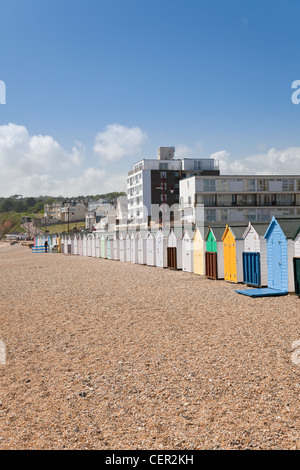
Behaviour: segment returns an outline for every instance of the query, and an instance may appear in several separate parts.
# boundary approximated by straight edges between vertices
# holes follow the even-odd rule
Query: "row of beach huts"
[[[82,235],[45,236],[36,236],[33,252],[45,252],[46,239],[50,250],[69,255],[75,255],[109,259],[162,268],[176,269],[204,276],[213,280],[221,279],[235,283],[243,283],[252,288],[239,290],[237,292],[254,297],[280,295],[295,293],[300,297],[300,218],[273,218],[269,224],[263,223],[234,224],[223,226],[215,224],[208,227],[182,230],[147,232],[137,231],[130,233],[111,234],[107,233],[93,233]]]

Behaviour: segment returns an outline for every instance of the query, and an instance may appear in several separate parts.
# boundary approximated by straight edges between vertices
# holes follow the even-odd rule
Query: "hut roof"
[[[297,236],[300,230],[300,217],[296,218],[276,218],[277,221],[280,226],[286,237],[286,238],[294,240]]]

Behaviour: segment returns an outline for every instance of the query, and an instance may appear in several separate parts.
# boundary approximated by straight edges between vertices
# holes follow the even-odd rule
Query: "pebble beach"
[[[0,366],[0,449],[103,449],[107,450],[162,449],[300,449],[300,365],[296,360],[294,342],[300,339],[300,299],[294,295],[272,298],[252,298],[239,295],[235,292],[237,285],[221,281],[212,281],[194,274],[109,260],[57,254],[33,254],[27,246],[0,243],[0,339],[6,350],[6,362]]]

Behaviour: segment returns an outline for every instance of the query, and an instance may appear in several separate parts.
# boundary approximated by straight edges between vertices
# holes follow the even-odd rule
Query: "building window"
[[[203,202],[205,206],[215,206],[215,196],[213,195],[205,195],[203,201],[205,202]]]
[[[167,170],[168,168],[168,163],[159,163],[159,170]]]
[[[255,179],[244,179],[243,181],[243,185],[244,191],[255,191],[256,189]]]
[[[228,221],[228,210],[222,209],[224,210],[220,210],[219,213],[219,220],[222,221]]]
[[[252,221],[256,221],[256,210],[254,209],[252,210],[247,210],[244,212],[245,216],[245,220]]]
[[[211,191],[216,191],[216,180],[212,179],[208,179],[204,180],[204,191],[208,192]]]
[[[212,222],[216,221],[217,213],[216,215],[216,210],[214,209],[208,209],[206,212],[206,221],[208,222]]]
[[[192,204],[192,197],[190,196],[188,196],[188,205],[191,206]]]
[[[161,172],[160,175],[161,180],[162,179],[166,179],[167,177],[167,173],[165,172]]]
[[[161,202],[166,202],[167,200],[167,195],[165,194],[161,194]]]
[[[217,195],[217,206],[232,206],[232,195],[220,194],[221,195]]]
[[[292,179],[283,179],[282,182],[282,190],[285,191],[294,191],[294,180]]]
[[[258,179],[257,182],[257,191],[268,191],[269,189],[269,181],[266,179]]]
[[[202,169],[202,162],[200,161],[195,161],[194,164],[194,170],[195,170],[197,171]]]
[[[294,204],[294,196],[291,194],[278,194],[276,200],[276,205],[279,206],[290,206]]]
[[[236,196],[236,205],[239,206],[255,206],[255,195],[245,195],[239,194],[237,195]]]

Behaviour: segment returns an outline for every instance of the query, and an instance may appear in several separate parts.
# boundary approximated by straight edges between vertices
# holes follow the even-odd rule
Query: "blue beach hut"
[[[262,296],[269,296],[284,295],[295,290],[295,286],[293,270],[293,260],[295,249],[295,245],[294,240],[299,230],[300,222],[299,218],[277,218],[273,217],[264,236],[267,242],[267,261],[268,285],[268,289],[255,289],[251,290],[237,291],[238,293],[255,297]]]

